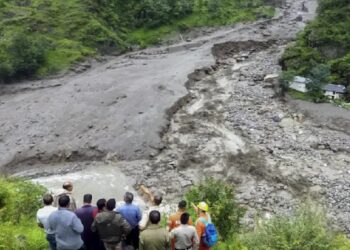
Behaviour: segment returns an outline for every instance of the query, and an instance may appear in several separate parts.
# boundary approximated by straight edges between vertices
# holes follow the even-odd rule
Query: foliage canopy
[[[107,53],[126,50],[132,45],[136,44],[144,46],[158,42],[161,37],[172,32],[198,26],[230,24],[240,21],[247,21],[262,17],[269,17],[273,15],[273,7],[266,7],[263,0],[176,0],[88,0],[84,1],[76,0],[27,0],[23,1],[13,0],[0,0],[0,82],[35,76],[40,77],[66,69],[72,64],[88,56],[94,56]]]

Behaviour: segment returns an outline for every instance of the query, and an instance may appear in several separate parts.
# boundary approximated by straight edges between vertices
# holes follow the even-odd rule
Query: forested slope
[[[328,80],[336,84],[343,84],[350,87],[350,2],[347,0],[319,0],[318,17],[306,27],[306,28],[299,36],[296,44],[287,49],[282,59],[282,63],[285,69],[293,71],[297,74],[306,75],[314,68],[319,68],[324,66],[330,68],[330,73]]]
[[[136,44],[146,46],[159,40],[160,36],[178,30],[182,30],[196,26],[203,26],[220,25],[234,23],[238,21],[253,20],[260,17],[267,17],[273,15],[273,8],[264,6],[264,0],[141,0],[113,0],[109,1],[103,0],[49,0],[0,0],[0,81],[7,81],[34,76],[43,76],[57,72],[68,67],[73,63],[87,56],[109,53],[113,51],[124,51],[131,45]]]

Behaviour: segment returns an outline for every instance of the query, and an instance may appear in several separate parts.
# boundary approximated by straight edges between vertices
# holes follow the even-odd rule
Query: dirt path
[[[11,173],[23,171],[19,175],[34,177],[56,173],[77,171],[88,167],[96,169],[96,173],[108,172],[117,167],[129,178],[132,185],[145,184],[163,191],[169,199],[179,196],[192,184],[209,175],[227,180],[236,185],[238,200],[249,207],[252,214],[256,210],[268,213],[289,213],[298,202],[307,197],[323,202],[329,209],[329,214],[340,228],[349,230],[350,220],[350,185],[347,180],[350,176],[350,139],[347,127],[348,112],[345,112],[342,129],[326,126],[302,111],[275,98],[274,85],[263,81],[267,74],[279,73],[278,59],[287,45],[314,15],[317,1],[290,1],[279,9],[278,14],[274,19],[222,29],[209,35],[194,39],[190,42],[146,50],[118,57],[81,74],[48,81],[10,86],[2,90],[0,109],[1,154],[0,167],[2,172]],[[82,177],[92,173],[84,170],[79,172]],[[114,178],[106,177],[106,182],[119,182]]]

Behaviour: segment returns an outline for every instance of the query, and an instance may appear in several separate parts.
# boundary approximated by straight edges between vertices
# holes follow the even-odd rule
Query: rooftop
[[[340,93],[344,94],[346,91],[346,87],[343,85],[336,85],[332,84],[328,84],[324,86],[323,89],[323,90],[333,92]]]
[[[293,83],[302,83],[309,84],[307,83],[311,82],[311,80],[307,78],[299,76],[295,76],[293,80]]]

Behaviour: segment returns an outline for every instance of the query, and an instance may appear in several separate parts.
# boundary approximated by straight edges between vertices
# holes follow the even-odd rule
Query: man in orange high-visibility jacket
[[[210,222],[211,220],[210,216],[208,212],[209,211],[209,207],[207,203],[203,202],[200,202],[195,208],[197,212],[198,216],[198,218],[196,222],[196,229],[200,242],[198,250],[210,250],[210,248],[205,245],[203,241],[203,234],[205,234],[206,226],[201,220],[201,218],[202,218],[206,219],[204,220]]]

